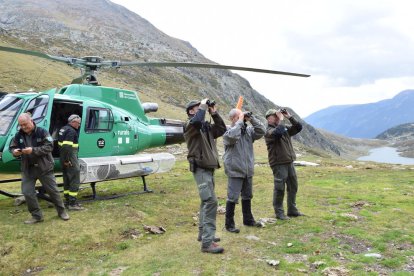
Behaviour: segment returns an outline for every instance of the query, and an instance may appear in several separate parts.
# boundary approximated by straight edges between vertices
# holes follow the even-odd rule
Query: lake
[[[409,158],[400,156],[396,148],[390,147],[381,147],[379,148],[375,148],[369,151],[369,155],[360,157],[356,160],[363,161],[373,161],[383,163],[399,164],[408,165],[414,165],[414,158]]]

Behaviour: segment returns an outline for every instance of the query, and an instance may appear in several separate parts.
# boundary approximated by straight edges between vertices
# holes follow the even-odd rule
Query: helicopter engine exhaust
[[[165,128],[166,140],[165,145],[176,144],[184,142],[184,122],[179,120],[163,119],[159,119],[160,125],[164,127]]]
[[[153,103],[147,102],[146,103],[142,103],[142,107],[143,107],[145,113],[156,112],[157,112],[158,108],[158,104],[157,103]]]
[[[113,179],[126,178],[140,176],[144,176],[155,173],[160,173],[169,171],[175,165],[175,159],[174,155],[167,153],[156,153],[154,154],[143,154],[120,156],[111,156],[87,158],[80,158],[79,161],[81,170],[80,177],[81,183],[86,183],[95,182]]]

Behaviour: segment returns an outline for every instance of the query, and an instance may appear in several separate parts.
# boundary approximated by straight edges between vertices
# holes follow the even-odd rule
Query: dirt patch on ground
[[[3,257],[10,254],[13,250],[13,246],[8,246],[0,248],[0,256]]]
[[[143,235],[139,230],[132,228],[134,229],[128,229],[120,233],[121,238],[124,239],[136,239],[142,236]]]
[[[34,275],[44,270],[46,268],[44,267],[33,267],[35,268],[30,268],[26,270],[22,273],[22,276],[25,276]]]
[[[350,251],[355,254],[359,254],[361,253],[368,252],[369,250],[372,246],[363,241],[359,240],[354,237],[342,234],[335,234],[332,236],[338,239],[341,246],[345,246],[349,247]]]
[[[404,271],[413,272],[414,274],[414,256],[407,256],[408,262],[404,267]]]
[[[307,255],[299,254],[287,254],[286,256],[285,254],[283,258],[289,263],[306,263],[308,261],[308,257]]]
[[[128,267],[121,266],[121,267],[116,268],[112,270],[109,274],[111,276],[118,276],[122,275],[122,274]]]

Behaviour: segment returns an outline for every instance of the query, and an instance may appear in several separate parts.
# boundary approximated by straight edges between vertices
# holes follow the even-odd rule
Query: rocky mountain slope
[[[314,126],[335,133],[356,138],[373,138],[382,132],[392,127],[405,123],[414,122],[414,90],[404,90],[391,99],[383,100],[375,103],[355,105],[339,106],[335,106],[324,109],[314,113],[305,118],[305,121]]]
[[[406,124],[398,125],[383,132],[376,137],[378,139],[385,140],[391,142],[393,146],[398,148],[398,150],[402,156],[414,158],[414,123],[408,123]]]
[[[173,38],[161,32],[145,19],[121,6],[106,0],[92,0],[88,1],[74,0],[0,0],[0,41],[2,45],[44,52],[56,55],[61,54],[71,56],[98,55],[113,59],[149,61],[212,62],[206,58],[187,42]],[[240,95],[244,96],[244,109],[252,111],[256,114],[263,115],[267,109],[278,107],[252,88],[247,80],[228,70],[181,68],[122,68],[101,74],[104,78],[106,85],[116,85],[132,89],[140,92],[140,97],[154,101],[162,101],[161,107],[176,111],[177,107],[182,109],[189,100],[208,97],[216,100],[224,114],[236,104]],[[61,84],[63,80],[69,80],[65,73],[74,75],[73,70],[65,69],[60,65],[51,64],[36,58],[24,59],[15,55],[0,53],[0,58],[6,61],[0,69],[2,80],[0,90],[12,92],[32,88],[39,90],[50,88],[49,83]],[[316,147],[339,155],[339,148],[312,127],[304,122],[305,128],[296,139],[308,147]],[[36,80],[33,71],[43,71],[49,72],[39,76]],[[30,70],[32,66],[25,66],[29,61],[36,70]],[[27,72],[27,78],[22,78],[22,72]],[[177,118],[184,119],[184,111]],[[55,71],[50,66],[57,66]]]
[[[408,124],[404,124],[393,127],[381,133],[376,137],[377,139],[388,140],[399,141],[414,140],[414,123],[406,123]]]

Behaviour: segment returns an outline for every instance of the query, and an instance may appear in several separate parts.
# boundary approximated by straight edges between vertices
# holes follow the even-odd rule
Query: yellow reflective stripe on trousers
[[[78,192],[69,192],[69,194],[68,192],[69,196],[71,196],[76,197],[78,194]]]
[[[64,190],[64,192],[63,192],[65,195],[70,193],[69,190]]]
[[[62,142],[58,142],[59,147],[60,146],[67,145],[74,147],[76,147],[77,149],[78,145],[79,144],[74,143],[71,141],[64,141]]]

